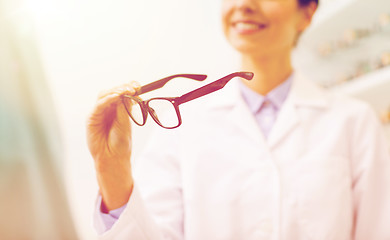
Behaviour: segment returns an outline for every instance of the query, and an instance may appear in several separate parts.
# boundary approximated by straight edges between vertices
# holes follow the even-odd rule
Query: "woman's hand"
[[[126,94],[132,95],[135,94],[135,89],[138,88],[138,84],[134,83],[120,86],[100,94],[96,106],[88,118],[87,127],[87,140],[90,151],[95,163],[98,182],[103,200],[106,209],[101,209],[106,212],[120,207],[128,202],[133,186],[133,180],[131,172],[131,165],[130,161],[131,153],[131,125],[129,116],[121,101],[121,95]]]

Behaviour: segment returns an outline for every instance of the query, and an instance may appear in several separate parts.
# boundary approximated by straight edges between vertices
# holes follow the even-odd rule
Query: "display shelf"
[[[369,73],[345,83],[339,85],[333,86],[332,90],[354,96],[358,96],[364,94],[365,92],[378,90],[381,89],[387,89],[386,95],[390,96],[390,66]]]
[[[322,85],[330,86],[353,76],[359,71],[360,66],[365,65],[375,65],[371,62],[377,62],[383,54],[390,51],[390,32],[388,29],[357,40],[349,47],[341,48],[327,56],[320,56],[319,49],[323,44],[338,42],[348,31],[362,29],[372,29],[374,25],[378,23],[379,17],[384,14],[390,14],[390,1],[376,0],[372,1],[362,0],[333,0],[321,5],[311,27],[303,34],[294,56],[294,60],[296,67],[309,77]]]
[[[390,107],[390,66],[383,67],[388,64],[383,64],[381,69],[376,69],[376,63],[381,61],[381,57],[388,52],[390,52],[390,32],[388,26],[381,31],[371,31],[374,33],[362,38],[357,38],[353,39],[353,44],[343,47],[338,47],[340,40],[345,40],[346,33],[359,30],[374,29],[378,24],[379,18],[385,14],[390,14],[390,0],[329,0],[322,2],[320,0],[320,6],[309,29],[302,35],[293,57],[295,68],[311,79],[322,85],[329,86],[332,91],[352,96],[367,102],[378,112],[378,116]],[[336,46],[328,55],[324,54],[318,50],[323,46]],[[390,124],[385,124],[384,128],[390,144]],[[362,72],[368,72],[356,78]],[[369,69],[364,68],[370,65]]]
[[[332,17],[336,15],[344,10],[353,4],[356,0],[328,0],[321,2],[320,0],[320,5],[311,25],[311,28],[316,28],[322,24],[332,19]]]
[[[390,1],[384,0],[375,0],[371,1],[363,0],[335,0],[321,6],[321,2],[317,13],[314,16],[312,23],[302,37],[301,41],[304,43],[305,47],[316,47],[321,43],[326,41],[335,40],[341,36],[342,36],[345,30],[359,28],[370,28],[374,22],[377,22],[380,15],[385,13],[390,14]]]

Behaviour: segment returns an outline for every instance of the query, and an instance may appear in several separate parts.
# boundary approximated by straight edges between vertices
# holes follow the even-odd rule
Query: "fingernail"
[[[132,88],[127,91],[132,95],[134,95],[136,93],[135,89],[132,89]]]
[[[133,88],[140,88],[140,84],[136,81],[133,81],[129,84],[131,84]]]

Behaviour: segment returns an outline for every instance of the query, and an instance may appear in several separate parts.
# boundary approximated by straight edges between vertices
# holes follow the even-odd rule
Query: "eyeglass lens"
[[[176,109],[172,102],[166,99],[152,99],[148,101],[148,106],[149,112],[152,116],[156,122],[160,123],[163,127],[168,128],[173,128],[178,126],[180,121],[179,122],[179,117],[177,114]]]
[[[133,121],[137,123],[139,125],[143,125],[144,123],[144,119],[141,105],[140,104],[140,103],[133,99],[129,97],[123,97],[122,100],[124,104],[126,109]]]

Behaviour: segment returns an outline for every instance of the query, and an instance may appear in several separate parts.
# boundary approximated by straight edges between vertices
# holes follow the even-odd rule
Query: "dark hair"
[[[306,6],[312,2],[315,2],[318,6],[319,0],[298,0],[299,5],[302,6]]]

